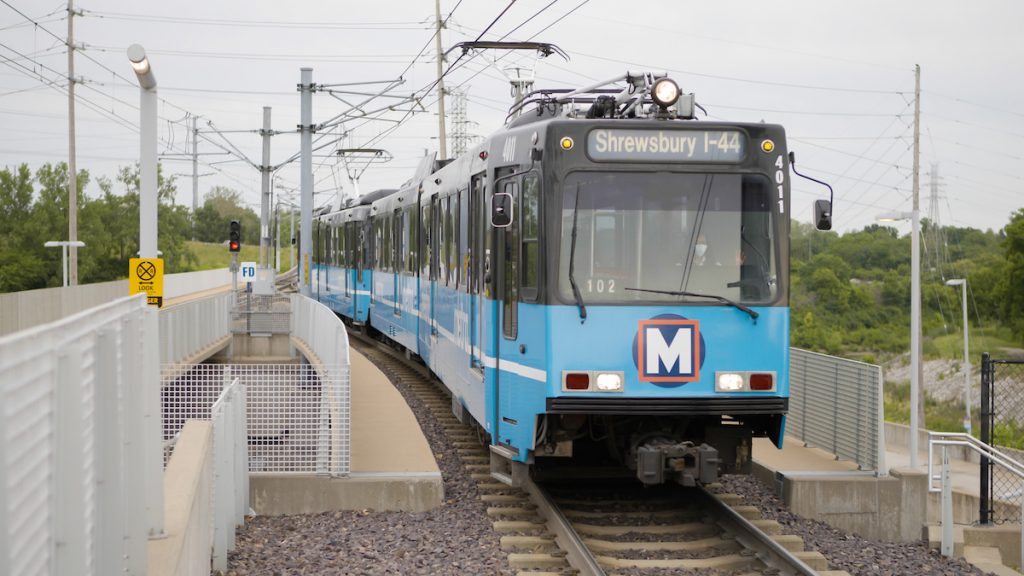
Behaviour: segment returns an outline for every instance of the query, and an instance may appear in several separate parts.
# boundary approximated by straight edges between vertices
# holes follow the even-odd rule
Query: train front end
[[[778,125],[646,120],[576,120],[550,122],[546,135],[544,201],[546,248],[547,395],[534,437],[535,457],[613,460],[631,469],[643,483],[679,482],[686,485],[713,481],[719,473],[749,473],[753,437],[768,437],[781,448],[788,402],[789,313],[788,302],[789,181],[784,130]]]

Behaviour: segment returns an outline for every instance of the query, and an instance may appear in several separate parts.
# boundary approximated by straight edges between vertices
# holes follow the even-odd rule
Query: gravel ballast
[[[499,535],[493,530],[477,490],[442,427],[416,395],[393,374],[388,374],[414,413],[435,456],[444,479],[445,503],[437,509],[424,513],[345,511],[306,515],[272,516],[247,518],[245,526],[238,529],[235,549],[229,555],[228,575],[514,575],[499,545]],[[924,542],[897,544],[862,539],[817,521],[804,519],[788,511],[770,489],[751,476],[725,476],[721,481],[726,491],[739,494],[747,504],[758,507],[764,517],[780,522],[783,533],[802,536],[807,550],[817,550],[827,557],[831,569],[844,570],[853,575],[932,575],[983,574],[965,561],[948,559],[927,548]]]

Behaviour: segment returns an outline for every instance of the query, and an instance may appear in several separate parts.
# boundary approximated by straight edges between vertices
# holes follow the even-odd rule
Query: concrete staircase
[[[1021,572],[1016,571],[1011,567],[1019,567],[1021,560],[1021,543],[1020,526],[978,526],[954,525],[954,555],[962,558],[986,573],[991,573],[1001,576],[1020,576]],[[924,536],[928,541],[930,548],[940,549],[942,531],[940,525],[927,525],[924,530]]]

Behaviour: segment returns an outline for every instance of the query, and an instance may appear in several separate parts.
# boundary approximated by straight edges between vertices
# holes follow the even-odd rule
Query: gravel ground
[[[474,484],[441,427],[413,393],[396,383],[418,420],[437,459],[445,484],[445,505],[426,513],[377,512],[370,510],[333,512],[320,514],[249,518],[238,531],[235,549],[229,555],[228,576],[259,575],[504,575],[512,574]],[[750,476],[726,476],[721,480],[726,490],[741,495],[746,503],[759,507],[764,517],[774,519],[783,525],[783,532],[803,537],[806,548],[824,553],[832,569],[846,570],[853,575],[938,575],[983,574],[962,560],[948,560],[922,543],[896,544],[866,540],[816,521],[804,519],[788,511],[769,488]]]
[[[892,543],[868,540],[832,527],[822,522],[803,518],[790,512],[771,490],[753,476],[723,476],[721,481],[726,491],[739,494],[748,505],[757,506],[764,518],[773,519],[781,524],[783,533],[802,536],[806,550],[817,550],[827,557],[831,569],[848,571],[853,576],[868,575],[921,576],[930,575],[939,576],[967,574],[985,574],[962,559],[947,559],[935,550],[928,549],[923,541],[912,543]]]
[[[259,575],[287,576],[296,575],[509,575],[505,553],[500,550],[498,534],[493,530],[475,486],[441,427],[413,393],[396,384],[415,414],[436,457],[444,480],[445,504],[427,513],[347,511],[316,514],[249,518],[237,534],[236,547],[229,555],[228,576]]]

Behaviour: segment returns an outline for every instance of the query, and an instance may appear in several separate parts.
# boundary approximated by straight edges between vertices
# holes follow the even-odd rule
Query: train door
[[[401,316],[401,311],[400,292],[401,288],[399,280],[403,251],[403,213],[401,209],[395,209],[393,213],[391,232],[391,246],[392,250],[391,269],[393,273],[393,314],[396,318]]]
[[[468,291],[470,295],[470,319],[471,367],[482,371],[483,297],[483,256],[484,234],[490,228],[485,224],[484,213],[484,199],[485,195],[484,172],[471,177],[469,230],[470,244],[470,266]]]
[[[513,210],[511,224],[494,228],[494,246],[496,258],[492,258],[496,277],[495,298],[498,304],[494,309],[495,318],[493,335],[494,341],[495,371],[494,402],[495,444],[505,444],[509,438],[501,433],[502,427],[518,425],[513,415],[507,413],[513,377],[512,372],[502,366],[502,358],[513,358],[512,352],[518,338],[518,267],[519,251],[517,214]],[[510,209],[518,204],[518,184],[514,178],[502,178],[502,172],[513,173],[515,168],[510,167],[498,171],[492,202],[503,202]]]
[[[430,336],[430,343],[432,351],[436,349],[437,332],[437,293],[441,278],[439,267],[441,247],[443,240],[441,235],[443,216],[441,209],[441,200],[439,194],[431,197],[431,217],[430,222],[432,243],[431,258],[431,277],[429,297],[430,301],[429,310]]]

